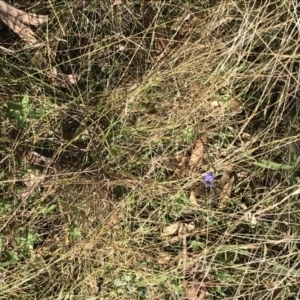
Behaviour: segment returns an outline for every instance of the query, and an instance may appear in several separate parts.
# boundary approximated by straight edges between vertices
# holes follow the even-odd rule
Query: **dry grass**
[[[299,4],[295,1],[234,1],[203,1],[193,4],[178,1],[126,2],[115,6],[98,1],[86,2],[75,1],[39,3],[28,9],[33,12],[51,13],[48,24],[41,26],[37,33],[44,46],[28,49],[10,32],[6,31],[10,39],[1,39],[1,46],[16,50],[15,53],[3,52],[0,57],[1,113],[1,137],[0,266],[1,270],[0,299],[9,299],[292,299],[299,299],[299,212],[298,208],[299,156],[299,83],[298,34]],[[75,85],[58,86],[45,75],[53,65],[63,73],[79,75],[80,79]],[[216,174],[214,188],[206,188],[203,182],[203,174],[209,170]],[[31,161],[28,156],[33,151],[49,159],[49,163]],[[196,153],[201,157],[188,166],[191,155]],[[41,65],[40,54],[48,58],[47,65]],[[31,189],[28,195],[21,197],[26,188]],[[198,295],[190,296],[199,288]]]

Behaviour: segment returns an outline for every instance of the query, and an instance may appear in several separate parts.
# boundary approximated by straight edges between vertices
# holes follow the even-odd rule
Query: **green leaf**
[[[114,280],[114,285],[117,287],[124,286],[128,284],[122,280],[121,280],[117,278],[117,279]]]
[[[194,241],[192,241],[191,244],[192,250],[195,252],[199,250],[199,249],[203,249],[205,248],[205,244],[196,240]]]
[[[45,111],[44,109],[37,108],[30,111],[30,117],[36,120],[38,120],[44,116],[46,112]]]
[[[295,168],[299,167],[300,163],[300,156],[298,156],[293,166]]]
[[[49,215],[50,214],[56,209],[57,205],[56,204],[52,204],[52,205],[48,207],[43,210],[44,215]]]
[[[35,244],[41,241],[38,235],[36,234],[31,234],[28,229],[25,229],[21,237],[17,238],[19,247],[24,251],[26,252],[30,252],[34,248],[34,244]]]
[[[7,267],[19,261],[19,257],[17,255],[14,251],[10,251],[8,250],[3,252],[4,256],[8,257],[7,258],[5,261],[0,263],[0,267]]]
[[[81,236],[81,232],[79,227],[75,224],[74,223],[71,227],[69,237],[72,240],[76,240],[80,238]]]
[[[124,280],[127,282],[131,282],[132,280],[132,276],[130,275],[124,275]]]
[[[294,169],[294,166],[292,166],[284,164],[277,163],[270,161],[264,160],[259,161],[261,162],[254,162],[254,166],[255,165],[262,168],[274,170],[290,170]]]
[[[29,102],[29,97],[26,93],[23,97],[22,102],[21,101],[22,107],[25,108],[23,109],[28,108]]]
[[[5,103],[4,106],[6,108],[10,111],[8,112],[18,111],[22,111],[23,107],[21,106],[23,105],[17,104],[9,101]]]
[[[185,142],[189,142],[193,141],[196,137],[196,134],[193,127],[189,127],[188,129],[183,132],[183,137]]]

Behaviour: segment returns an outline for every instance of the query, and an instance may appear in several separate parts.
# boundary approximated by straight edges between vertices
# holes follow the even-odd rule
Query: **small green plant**
[[[13,251],[9,250],[6,250],[2,251],[0,266],[4,268],[12,265],[18,262],[19,260],[19,256]]]
[[[26,228],[21,237],[17,238],[18,244],[20,249],[24,252],[28,254],[31,253],[34,248],[34,245],[40,242],[41,240],[38,235],[39,234],[34,234],[30,233],[28,229],[27,230]]]
[[[0,216],[12,210],[14,206],[14,204],[12,200],[2,199],[0,202]]]
[[[196,252],[200,250],[200,249],[204,249],[205,248],[205,244],[204,243],[199,241],[199,237],[197,235],[196,240],[192,241],[191,240],[191,245],[193,252]]]
[[[43,209],[43,213],[45,216],[50,215],[54,212],[57,207],[57,204],[54,204],[50,205],[50,206]]]
[[[197,136],[195,131],[193,127],[190,127],[186,129],[183,133],[183,137],[184,141],[188,143],[191,142],[196,139]]]
[[[299,209],[300,143],[299,61],[297,29],[299,12],[288,0],[260,1],[241,0],[161,1],[100,1],[52,1],[50,6],[47,0],[28,9],[37,15],[44,4],[49,5],[48,22],[37,30],[42,47],[32,47],[14,36],[0,40],[1,56],[0,82],[2,106],[0,144],[0,243],[1,299],[53,299],[192,299],[298,299],[300,214]],[[43,161],[43,154],[50,160]],[[39,153],[33,160],[33,152]]]
[[[134,275],[129,274],[125,274],[120,278],[115,279],[114,284],[116,288],[117,293],[121,295],[125,292],[128,293],[138,294],[138,299],[145,299],[147,295],[148,292],[147,287],[142,286],[138,286],[139,280],[140,282],[140,277],[138,274]]]
[[[80,229],[76,224],[72,224],[70,228],[69,237],[69,239],[73,241],[76,240],[80,239],[81,237],[81,233]]]
[[[21,103],[17,104],[12,102],[7,102],[3,105],[7,110],[7,117],[15,120],[15,125],[19,128],[25,127],[30,119],[37,120],[44,116],[45,112],[45,110],[41,108],[34,107],[33,109],[30,104],[30,100],[29,95],[25,94],[22,99]]]

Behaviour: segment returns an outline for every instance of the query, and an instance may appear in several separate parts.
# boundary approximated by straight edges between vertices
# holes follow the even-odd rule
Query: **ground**
[[[42,24],[32,29],[36,35],[30,43],[3,24],[0,28],[0,91],[1,95],[0,168],[0,299],[163,299],[174,300],[251,299],[288,300],[299,299],[299,241],[300,225],[299,197],[300,137],[299,108],[299,3],[287,0],[261,1],[240,0],[224,1],[46,1],[9,3],[21,10],[39,15],[47,15]]]

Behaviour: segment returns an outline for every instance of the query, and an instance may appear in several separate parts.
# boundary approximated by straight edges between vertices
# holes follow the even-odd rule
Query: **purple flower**
[[[204,175],[203,180],[204,184],[209,187],[213,187],[213,181],[215,177],[212,172],[206,172]]]

